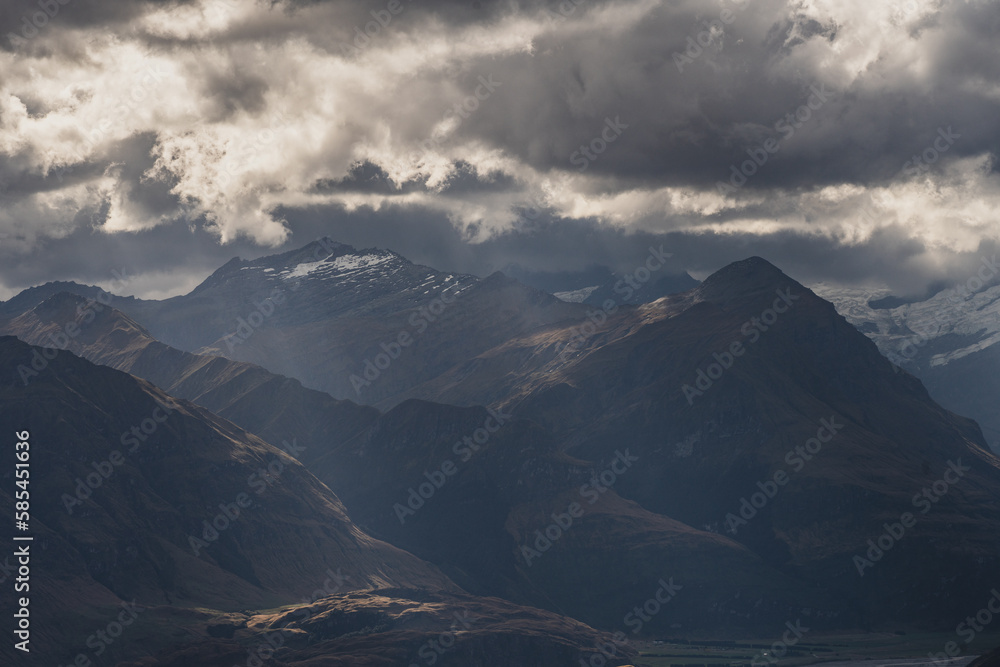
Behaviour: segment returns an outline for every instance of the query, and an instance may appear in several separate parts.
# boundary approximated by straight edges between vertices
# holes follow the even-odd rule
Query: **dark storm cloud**
[[[29,47],[38,32],[44,33],[49,30],[90,29],[106,31],[119,29],[130,21],[145,15],[152,9],[165,9],[192,4],[196,0],[70,0],[66,1],[56,0],[5,0],[0,5],[3,9],[0,15],[0,49],[9,50],[18,48],[9,38],[10,33],[25,39]]]
[[[543,10],[559,13],[559,1],[546,2],[545,0],[520,0],[516,2],[511,0],[397,0],[402,8],[398,14],[409,13],[431,16],[448,24],[457,25],[488,22],[517,13],[524,13],[534,15]],[[349,16],[357,23],[362,23],[372,19],[372,12],[378,13],[388,9],[390,0],[364,0],[356,1],[334,0],[287,0],[273,3],[275,7],[279,7],[292,12],[301,8],[321,6],[332,6]],[[569,6],[604,4],[593,0],[579,0],[575,3],[569,0],[564,3]]]
[[[393,182],[386,171],[381,167],[369,161],[353,165],[342,179],[320,179],[315,184],[315,191],[321,193],[357,193],[376,194],[387,196],[402,195],[426,190],[424,182],[410,181],[400,184]]]
[[[490,142],[540,170],[576,171],[584,162],[574,162],[604,131],[606,119],[618,120],[628,128],[594,160],[585,162],[590,174],[614,175],[629,185],[690,185],[712,187],[770,138],[781,148],[747,183],[748,188],[809,187],[831,183],[883,183],[897,176],[903,164],[933,141],[939,127],[953,127],[965,140],[957,143],[946,159],[989,152],[1000,153],[1000,97],[983,95],[982,86],[1000,79],[1000,65],[993,46],[1000,30],[995,3],[955,3],[929,17],[943,35],[920,51],[931,69],[925,80],[909,82],[890,58],[872,63],[870,77],[885,77],[887,86],[871,86],[867,77],[838,82],[816,62],[802,61],[796,76],[775,76],[776,67],[809,41],[845,42],[851,38],[837,24],[787,12],[784,0],[758,0],[752,3],[726,3],[734,17],[692,61],[678,67],[677,54],[690,53],[690,40],[705,32],[706,21],[718,21],[718,10],[700,3],[661,4],[626,29],[627,39],[603,26],[583,23],[573,35],[557,28],[536,38],[533,52],[468,61],[465,87],[472,88],[476,76],[488,72],[504,82],[502,91],[463,124],[457,136]],[[403,1],[393,23],[381,28],[373,43],[382,45],[425,25],[429,17],[465,26],[520,14],[563,29],[602,7],[601,3],[415,2]],[[294,19],[245,36],[246,23],[233,26],[233,35],[255,41],[301,34],[319,39],[331,31],[340,37],[326,47],[338,56],[348,36],[386,8],[386,2],[375,0],[359,3],[278,3],[274,8]],[[205,71],[191,73],[203,102],[211,105],[208,120],[262,109],[268,82],[238,60],[220,64],[198,61]],[[78,0],[62,9],[55,27],[113,26],[132,20],[152,8],[179,7],[188,3],[102,3]],[[556,17],[561,3],[574,9],[563,22],[538,17],[543,7]],[[306,21],[302,10],[318,7],[331,12]],[[918,39],[928,31],[915,26],[912,39]]]
[[[98,176],[105,170],[107,164],[103,161],[76,164],[72,169],[56,170],[46,175],[17,169],[16,160],[6,163],[0,162],[0,187],[7,198],[20,199],[28,195],[38,193],[55,192],[65,187],[89,181]]]
[[[162,289],[186,292],[198,281],[206,277],[233,256],[255,257],[262,253],[259,247],[247,241],[238,241],[222,248],[205,229],[180,221],[174,221],[149,230],[126,234],[106,234],[92,224],[80,224],[69,236],[41,241],[31,254],[8,256],[0,266],[0,281],[12,292],[47,282],[63,280],[91,284],[108,284],[116,281],[116,276],[136,277],[145,274],[161,274]],[[127,281],[113,284],[114,292],[123,296],[155,289],[152,285]],[[0,249],[6,242],[0,238]]]
[[[778,0],[656,2],[399,0],[272,3],[207,0],[200,2],[106,2],[71,0],[16,52],[5,54],[0,82],[0,228],[3,284],[23,286],[42,277],[99,281],[120,256],[151,272],[175,272],[175,285],[188,284],[236,254],[252,256],[301,245],[324,233],[352,245],[389,247],[439,268],[483,274],[515,264],[531,271],[583,271],[597,264],[628,271],[651,243],[670,242],[679,269],[703,273],[755,253],[812,279],[875,280],[902,286],[950,277],[997,237],[989,206],[1000,201],[994,156],[1000,153],[1000,61],[995,57],[1000,21],[995,2],[909,3],[889,8],[847,0],[812,5]],[[34,6],[7,2],[0,23],[0,42]],[[753,173],[723,200],[716,188],[749,163]],[[163,72],[143,88],[144,66]],[[115,122],[94,137],[95,127],[110,116]],[[130,102],[137,85],[144,101]],[[537,205],[540,217],[522,215]]]
[[[507,192],[518,192],[522,186],[510,175],[498,170],[481,172],[476,166],[463,161],[457,161],[454,166],[446,182],[441,186],[440,194],[447,196],[459,197],[472,194]]]
[[[148,132],[135,135],[117,144],[114,148],[113,153],[118,179],[129,186],[127,190],[131,201],[140,205],[148,217],[170,216],[178,210],[179,202],[178,197],[170,192],[173,182],[167,179],[152,179],[147,177],[147,173],[154,165],[153,151],[156,141],[155,133]]]
[[[268,89],[268,83],[249,66],[237,59],[220,65],[212,62],[201,62],[196,65],[197,71],[192,73],[192,78],[200,82],[200,86],[197,92],[207,106],[204,120],[211,122],[223,120],[241,112],[258,114],[265,110],[265,94]]]
[[[327,209],[282,211],[296,230],[287,248],[297,247],[323,235],[356,247],[388,247],[413,261],[440,269],[484,276],[513,266],[528,272],[585,272],[601,265],[620,273],[632,271],[644,261],[651,245],[674,254],[666,268],[672,272],[688,271],[704,276],[732,262],[760,255],[803,283],[832,281],[861,285],[886,279],[885,264],[896,268],[889,286],[900,294],[918,294],[934,281],[954,282],[965,279],[983,257],[997,253],[997,243],[985,242],[973,251],[959,254],[944,266],[929,267],[920,261],[926,248],[903,227],[892,227],[879,231],[868,244],[847,247],[836,240],[787,232],[772,234],[725,234],[680,232],[666,233],[635,232],[609,227],[594,220],[571,220],[542,215],[525,227],[498,236],[482,243],[472,244],[442,216],[432,211],[392,206],[376,211],[362,209],[351,213]]]
[[[392,249],[415,262],[443,270],[486,276],[493,272],[561,274],[575,272],[580,281],[603,274],[602,266],[622,274],[642,264],[652,246],[674,254],[667,267],[673,274],[688,271],[701,278],[729,263],[754,255],[766,258],[801,283],[831,281],[857,285],[886,282],[886,265],[893,266],[887,285],[899,295],[920,294],[933,282],[956,283],[966,279],[983,257],[990,257],[1000,250],[995,242],[984,242],[975,250],[957,254],[945,265],[930,267],[920,260],[927,248],[900,226],[882,229],[866,245],[846,246],[833,239],[783,232],[772,234],[658,233],[629,231],[609,227],[595,220],[570,220],[541,215],[518,229],[473,245],[439,212],[411,207],[389,206],[377,211],[363,208],[349,213],[337,207],[279,211],[293,229],[286,244],[266,250],[244,239],[222,246],[203,227],[176,220],[152,229],[128,234],[105,234],[92,225],[82,225],[66,238],[46,240],[31,255],[14,257],[0,265],[0,282],[14,291],[53,280],[110,285],[120,295],[147,293],[153,286],[143,281],[115,283],[115,276],[156,275],[160,289],[186,292],[235,255],[248,259],[296,248],[324,235],[359,248],[376,247]]]
[[[462,197],[466,195],[484,193],[506,193],[520,190],[519,184],[509,175],[497,170],[481,173],[476,166],[463,161],[457,161],[453,166],[446,180],[435,190],[428,187],[426,178],[410,180],[402,183],[396,183],[382,167],[370,161],[354,164],[348,171],[347,175],[340,179],[320,179],[315,183],[314,191],[318,193],[353,193],[376,194],[388,197],[435,191],[442,196]]]
[[[995,3],[948,5],[939,18],[944,36],[916,53],[929,61],[928,79],[914,81],[891,57],[872,63],[868,75],[841,82],[821,64],[804,61],[795,76],[775,76],[775,71],[793,48],[809,40],[822,40],[838,47],[850,37],[834,25],[823,25],[812,19],[783,17],[784,2],[762,0],[739,12],[718,38],[680,72],[672,54],[685,53],[689,40],[705,30],[703,21],[717,19],[693,4],[677,9],[664,3],[629,30],[629,39],[619,39],[596,28],[568,40],[558,33],[538,38],[534,54],[519,54],[497,63],[484,59],[472,69],[494,73],[507,88],[461,127],[465,135],[482,137],[504,147],[538,169],[574,170],[572,158],[602,136],[605,118],[618,119],[629,128],[586,167],[590,173],[613,175],[631,184],[679,184],[709,186],[729,176],[731,166],[742,163],[769,138],[778,142],[779,150],[746,184],[749,188],[808,187],[833,183],[885,183],[898,175],[904,163],[932,143],[939,128],[951,127],[965,139],[955,144],[947,159],[1000,151],[1000,96],[983,94],[1000,78],[1000,60],[987,56],[1000,34]]]

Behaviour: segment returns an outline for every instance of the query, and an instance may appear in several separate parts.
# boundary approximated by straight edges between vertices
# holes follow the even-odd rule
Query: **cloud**
[[[908,0],[888,5],[855,0],[501,1],[238,2],[234,0],[135,3],[74,0],[41,22],[30,5],[3,15],[0,32],[0,189],[4,194],[0,223],[0,255],[15,267],[68,240],[150,239],[162,232],[185,248],[196,242],[222,246],[202,259],[227,258],[234,248],[284,248],[300,239],[320,211],[337,218],[345,232],[391,248],[395,239],[450,268],[549,259],[572,270],[598,263],[621,266],[632,249],[654,237],[690,240],[689,269],[705,270],[716,258],[758,246],[797,261],[784,247],[807,247],[858,258],[877,251],[899,263],[875,262],[882,282],[904,284],[949,273],[997,237],[1000,71],[994,48],[1000,31],[993,1]],[[437,253],[421,248],[421,234],[450,239]],[[355,227],[361,221],[399,236],[376,237]],[[870,266],[847,262],[859,275],[872,276]],[[576,234],[599,238],[609,246],[574,240]],[[195,274],[205,267],[171,256]],[[826,261],[826,275],[848,278]]]

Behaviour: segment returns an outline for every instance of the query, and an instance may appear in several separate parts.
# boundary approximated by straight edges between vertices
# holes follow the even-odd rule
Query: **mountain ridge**
[[[251,346],[266,367],[168,349],[122,319],[112,325],[150,351],[149,370],[168,382],[183,382],[223,412],[273,439],[292,423],[323,443],[321,451],[302,460],[342,498],[350,514],[374,535],[433,563],[467,590],[571,612],[577,618],[605,627],[618,621],[608,611],[643,593],[629,573],[650,573],[655,563],[670,561],[698,594],[678,603],[650,627],[663,631],[673,623],[725,623],[750,629],[808,607],[824,609],[824,624],[845,628],[908,628],[937,624],[967,604],[994,561],[1000,527],[1000,461],[988,453],[978,426],[935,405],[918,379],[898,370],[827,302],[765,260],[750,258],[723,268],[694,289],[640,305],[612,304],[607,309],[566,303],[498,274],[479,281],[451,304],[443,302],[408,343],[397,336],[424,307],[392,295],[392,282],[370,288],[385,296],[374,308],[395,314],[388,325],[364,309],[306,323],[291,318],[257,328],[239,347]],[[366,357],[378,371],[369,380],[390,397],[385,415],[314,391],[306,381],[342,342],[341,331],[359,337],[354,368]],[[973,467],[868,578],[859,578],[852,559],[908,506],[912,495],[958,460]],[[565,536],[543,550],[536,534],[582,495],[590,475],[600,475],[625,452],[643,463],[621,475]],[[458,445],[486,422],[483,406],[513,417],[466,462]],[[824,432],[823,424],[839,424],[835,439],[813,463],[797,450]],[[265,370],[283,363],[291,350],[311,365],[296,383]],[[760,509],[743,503],[779,473],[786,475],[781,490]],[[45,307],[16,320],[24,335],[46,335]],[[95,331],[80,342],[112,362],[117,351]],[[310,412],[326,405],[351,427],[318,424]],[[412,496],[430,478],[450,480],[429,499]],[[312,410],[297,412],[284,395],[308,398]],[[726,575],[705,580],[704,563],[716,563]],[[964,526],[960,545],[945,539],[952,525]],[[901,584],[900,570],[922,583],[919,591]],[[573,581],[598,581],[584,595]],[[625,556],[614,548],[621,543],[638,545]],[[758,610],[735,600],[763,600]],[[526,547],[544,556],[527,560]]]

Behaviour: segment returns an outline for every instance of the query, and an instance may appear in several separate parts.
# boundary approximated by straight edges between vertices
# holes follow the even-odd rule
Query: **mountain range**
[[[885,290],[846,289],[829,286],[816,287],[818,293],[835,304],[840,312],[854,325],[873,340],[886,357],[901,368],[920,378],[937,402],[957,412],[974,418],[980,425],[994,451],[1000,451],[1000,411],[994,398],[1000,388],[1000,308],[1000,287],[997,283],[998,268],[994,258],[983,258],[978,271],[963,282],[949,287],[934,286],[931,294],[909,299],[894,297]]]
[[[193,665],[197,655],[245,655],[292,607],[307,619],[288,630],[287,665],[335,655],[326,664],[399,664],[466,607],[491,622],[456,632],[455,664],[485,664],[484,647],[507,646],[527,664],[571,664],[617,631],[648,638],[769,633],[798,618],[820,631],[947,629],[987,591],[1000,551],[1000,465],[975,422],[941,407],[914,374],[887,359],[858,322],[760,257],[731,264],[688,289],[646,301],[567,302],[499,273],[480,279],[417,266],[388,250],[352,248],[324,238],[291,253],[227,263],[189,294],[159,301],[122,297],[68,282],[29,289],[0,306],[6,425],[37,424],[39,495],[51,502],[36,514],[50,551],[49,571],[80,582],[90,619],[131,598],[188,629],[173,636],[152,633],[122,648],[122,660],[158,651],[158,659]],[[328,571],[351,576],[329,597],[310,600],[307,593]],[[87,496],[87,480],[116,450],[124,461]],[[52,643],[68,654],[79,629],[68,622]],[[242,492],[256,502],[237,518],[225,514]],[[208,540],[219,511],[232,526]],[[635,652],[624,644],[614,664],[628,664]],[[59,582],[44,583],[55,603]]]

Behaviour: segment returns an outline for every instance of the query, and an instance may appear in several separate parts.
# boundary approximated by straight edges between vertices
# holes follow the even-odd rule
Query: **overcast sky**
[[[252,257],[302,245],[323,234],[354,245],[387,247],[441,269],[485,274],[512,264],[531,270],[574,270],[601,263],[623,271],[642,262],[649,243],[664,244],[678,265],[699,277],[746,255],[762,255],[804,282],[823,280],[887,286],[899,293],[920,292],[933,279],[965,280],[982,257],[995,253],[1000,205],[1000,4],[996,1],[734,0],[508,2],[443,0],[301,1],[0,0],[0,298],[27,286],[61,278],[108,285],[116,270],[131,277],[115,291],[156,297],[185,292],[232,256]]]

